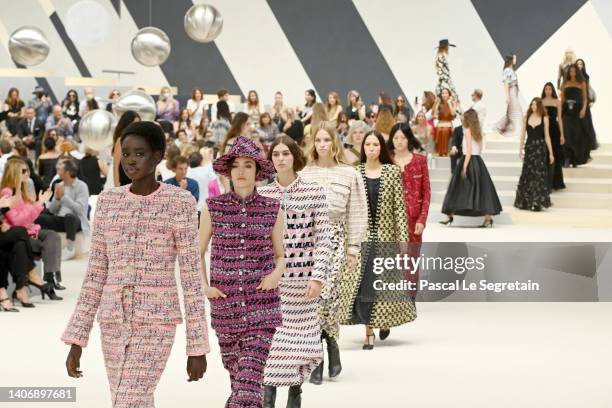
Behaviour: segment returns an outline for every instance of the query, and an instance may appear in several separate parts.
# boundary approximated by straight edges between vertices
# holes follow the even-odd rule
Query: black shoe
[[[489,219],[488,221],[486,220],[478,227],[480,228],[492,228],[493,226],[493,219]]]
[[[33,308],[36,306],[32,303],[26,302],[24,302],[19,299],[18,299],[16,291],[14,291],[12,295],[13,303],[15,303],[18,301],[20,304],[21,302],[22,307],[27,308]]]
[[[275,406],[276,394],[277,389],[273,386],[264,385],[264,399],[263,408],[274,408]]]
[[[449,216],[446,221],[439,221],[440,224],[445,225],[451,225],[454,220],[453,216]]]
[[[321,385],[323,381],[323,369],[324,363],[322,360],[321,363],[312,371],[309,382],[316,385]]]
[[[53,286],[53,283],[50,283],[47,279],[49,275],[48,276],[49,273],[45,273],[45,279],[46,283],[42,285],[38,285],[38,284],[32,282],[28,282],[29,285],[32,285],[36,287],[40,290],[41,294],[41,298],[44,300],[45,299],[45,295],[47,296],[52,300],[62,300],[64,299],[60,297],[55,294]],[[52,280],[53,276],[53,273],[50,273],[51,278]]]
[[[329,377],[333,378],[338,376],[341,372],[342,368],[340,358],[339,346],[334,338],[327,336],[327,347],[329,362],[328,371]]]
[[[365,350],[373,350],[374,348],[374,342],[376,337],[374,332],[371,334],[366,334],[366,342],[363,346],[362,349]],[[371,345],[369,339],[372,338],[373,338],[372,343]]]
[[[288,399],[286,408],[301,408],[301,394],[302,392],[301,385],[292,385],[289,389],[288,395]]]
[[[390,334],[390,329],[380,329],[379,332],[379,336],[380,340],[385,340]]]
[[[55,272],[54,289],[57,290],[64,290],[67,288],[63,286],[61,284],[62,279],[61,272],[62,271],[57,271],[59,272]]]

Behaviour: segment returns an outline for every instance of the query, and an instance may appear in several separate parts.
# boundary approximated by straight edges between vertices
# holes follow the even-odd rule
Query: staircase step
[[[556,192],[551,195],[551,200],[553,204],[553,208],[573,208],[596,209],[612,209],[612,195],[608,194],[588,193]],[[516,192],[512,190],[497,190],[498,195],[502,206],[513,206]],[[442,203],[446,192],[440,191],[436,191],[432,193],[432,202],[438,203]]]
[[[612,179],[600,178],[581,178],[583,177],[571,178],[565,177],[564,179],[566,187],[567,188],[559,192],[589,193],[612,194]],[[518,184],[519,177],[509,176],[498,176],[493,179],[496,189],[501,190],[515,190]],[[448,186],[450,179],[450,172],[447,178],[434,179],[430,179],[430,182],[432,191],[441,191],[445,192]]]

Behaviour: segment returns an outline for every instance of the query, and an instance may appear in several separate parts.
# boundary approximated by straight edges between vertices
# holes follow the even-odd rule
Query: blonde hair
[[[379,110],[378,116],[374,125],[374,129],[382,133],[389,135],[393,126],[395,123],[395,119],[391,111],[387,109],[382,109],[384,110]]]
[[[323,122],[327,121],[327,108],[323,103],[317,102],[312,107],[312,112],[310,126],[310,132],[314,139],[314,137],[316,128]]]
[[[213,159],[213,153],[214,153],[213,149],[212,149],[208,147],[204,147],[199,150],[199,152],[203,157],[202,164],[204,165],[212,163]]]
[[[480,142],[482,139],[482,134],[481,130],[480,123],[477,112],[473,109],[468,109],[463,116],[463,126],[469,130],[472,137],[476,142]]]
[[[332,149],[331,154],[334,161],[338,164],[347,164],[343,151],[342,145],[336,132],[336,128],[331,122],[323,121],[318,124],[318,126],[311,128],[315,130],[311,132],[313,139],[306,154],[307,159],[309,163],[315,163],[319,158],[315,145],[316,136],[320,130],[329,134],[332,140]]]
[[[569,48],[565,50],[565,51],[561,65],[563,66],[569,64],[574,64],[576,60],[577,59],[574,51],[570,48]]]
[[[363,129],[364,133],[368,133],[371,129],[367,124],[367,123],[361,120],[355,120],[349,128],[347,136],[347,139],[348,143],[353,144],[353,133],[358,129]],[[361,149],[361,146],[358,146],[357,149]]]
[[[352,107],[351,98],[351,96],[356,96],[357,100],[357,104],[359,105],[360,99],[360,93],[355,90],[350,90],[347,95],[347,105],[348,107]]]
[[[8,188],[12,190],[13,189],[19,189],[21,193],[22,199],[27,202],[33,202],[33,201],[28,193],[27,187],[27,183],[22,180],[20,187],[16,184],[22,177],[22,168],[28,168],[28,166],[23,160],[19,159],[7,160],[0,186],[0,189]]]
[[[332,107],[329,103],[329,97],[332,96],[335,98],[336,102],[336,106],[341,106],[341,101],[339,96],[337,92],[336,92],[333,91],[328,93],[327,99],[325,105],[326,103],[326,107],[328,110],[332,108]]]

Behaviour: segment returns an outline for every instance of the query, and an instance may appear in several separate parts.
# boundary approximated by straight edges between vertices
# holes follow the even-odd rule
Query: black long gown
[[[590,158],[591,142],[586,126],[585,120],[580,118],[580,112],[583,106],[583,100],[582,89],[575,87],[566,87],[564,90],[564,101],[562,109],[563,115],[563,123],[565,142],[564,148],[565,156],[569,161],[572,166],[582,165],[588,162]]]
[[[560,142],[560,129],[557,116],[557,107],[553,106],[545,106],[548,113],[549,121],[549,133],[555,162],[549,174],[550,184],[551,188],[555,190],[564,189],[565,187],[563,175],[563,167],[564,158],[563,147]]]
[[[541,123],[534,127],[527,125],[527,140],[525,146],[525,151],[522,170],[517,189],[514,206],[521,209],[529,209],[538,211],[551,206],[550,195],[548,155],[545,139],[544,122],[542,118]]]

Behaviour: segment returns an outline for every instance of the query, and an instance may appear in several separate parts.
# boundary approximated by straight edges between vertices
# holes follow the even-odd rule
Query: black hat
[[[450,44],[448,39],[441,39],[443,40],[439,40],[439,44],[437,48],[448,47],[448,46],[455,47],[457,46],[454,44]]]

